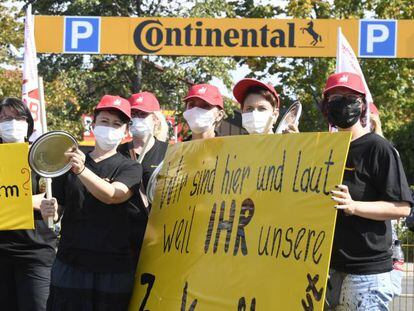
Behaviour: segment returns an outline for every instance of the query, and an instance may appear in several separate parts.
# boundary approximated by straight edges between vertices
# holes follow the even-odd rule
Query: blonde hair
[[[156,139],[164,142],[167,141],[169,134],[169,128],[168,124],[164,115],[161,111],[155,111],[153,112],[156,118],[154,130],[154,135]]]

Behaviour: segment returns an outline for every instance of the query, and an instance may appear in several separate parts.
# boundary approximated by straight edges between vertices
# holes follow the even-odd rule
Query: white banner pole
[[[48,130],[47,131],[46,111],[45,107],[44,90],[43,78],[40,76],[38,77],[39,95],[40,113],[42,130],[42,134],[46,133]],[[46,184],[46,199],[51,199],[52,197],[52,182],[51,178],[45,178]],[[49,217],[47,223],[48,223],[48,227],[52,229],[54,225],[54,217]]]

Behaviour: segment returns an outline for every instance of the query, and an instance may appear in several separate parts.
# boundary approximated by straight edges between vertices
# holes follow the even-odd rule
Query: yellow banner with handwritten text
[[[278,135],[253,135],[226,137],[175,144],[169,147],[157,184],[155,197],[136,274],[135,288],[129,310],[322,310],[325,292],[336,213],[328,191],[341,182],[350,139],[350,133],[313,133]]]
[[[34,220],[32,203],[31,174],[28,164],[28,144],[24,143],[15,143],[11,144],[0,144],[0,230],[34,229]]]

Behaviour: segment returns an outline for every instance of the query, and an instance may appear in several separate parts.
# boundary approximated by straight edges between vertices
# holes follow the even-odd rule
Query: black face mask
[[[339,98],[332,101],[328,102],[328,121],[337,127],[344,129],[349,128],[355,124],[356,124],[360,117],[362,112],[361,109],[361,100],[352,99],[344,97]]]

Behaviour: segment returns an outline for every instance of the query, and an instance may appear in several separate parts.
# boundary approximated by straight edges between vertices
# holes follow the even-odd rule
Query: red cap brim
[[[358,90],[347,85],[341,85],[337,84],[339,85],[335,85],[325,89],[323,93],[325,95],[328,91],[333,89],[336,88],[346,88],[353,91],[357,92],[358,94],[365,95],[365,93],[362,93]]]
[[[160,111],[160,109],[152,109],[144,107],[135,107],[131,106],[131,110],[137,110],[142,111],[147,113],[151,113],[156,111]]]
[[[276,98],[278,108],[280,105],[280,100],[278,95],[275,95],[273,90],[269,88],[267,84],[257,80],[253,79],[245,78],[240,81],[234,86],[233,90],[233,94],[237,101],[242,105],[246,97],[246,94],[249,88],[254,87],[260,87],[265,89],[271,92]]]
[[[224,108],[220,105],[217,105],[212,98],[206,97],[207,96],[197,95],[192,95],[185,97],[184,100],[185,101],[192,98],[197,98],[201,99],[207,103],[212,106],[217,106],[215,107]]]
[[[131,120],[131,116],[126,113],[126,112],[121,109],[114,107],[104,107],[100,108],[95,108],[95,111],[104,111],[115,110],[120,112],[124,115],[130,120]]]

